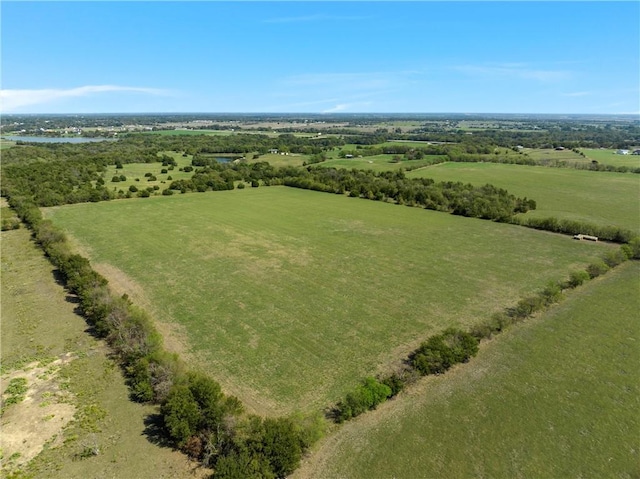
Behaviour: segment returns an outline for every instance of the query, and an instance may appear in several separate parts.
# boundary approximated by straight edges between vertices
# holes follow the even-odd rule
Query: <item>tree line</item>
[[[170,443],[204,465],[213,469],[215,478],[285,478],[297,468],[304,453],[323,434],[323,422],[319,416],[307,417],[296,415],[288,417],[264,418],[244,412],[243,405],[236,397],[224,395],[219,384],[207,375],[189,370],[177,355],[166,352],[162,345],[162,339],[148,314],[134,305],[126,295],[119,297],[112,294],[104,277],[94,271],[86,258],[73,253],[64,233],[43,217],[38,207],[31,198],[15,196],[9,198],[10,205],[32,232],[34,239],[60,273],[67,289],[78,297],[83,315],[95,334],[108,343],[125,375],[132,399],[159,405],[163,432]]]

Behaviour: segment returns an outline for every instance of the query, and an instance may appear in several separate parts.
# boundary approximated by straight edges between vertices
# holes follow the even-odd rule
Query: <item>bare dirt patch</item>
[[[70,402],[70,394],[62,389],[57,377],[60,367],[74,359],[69,353],[46,365],[35,362],[2,377],[2,388],[3,396],[11,380],[18,378],[26,378],[27,388],[23,401],[6,406],[0,422],[2,433],[0,440],[3,457],[3,470],[10,470],[22,466],[38,455],[47,443],[54,445],[58,444],[61,430],[73,419],[75,408]]]

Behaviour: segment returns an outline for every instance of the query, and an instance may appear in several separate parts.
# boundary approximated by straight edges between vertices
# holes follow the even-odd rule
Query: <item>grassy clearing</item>
[[[573,162],[586,162],[590,161],[581,156],[577,153],[569,149],[562,150],[526,148],[521,151],[533,159],[538,160],[551,160]]]
[[[2,417],[2,431],[3,477],[10,477],[10,471],[21,470],[20,478],[124,477],[151,478],[187,477],[192,466],[182,454],[152,444],[145,436],[145,418],[156,410],[129,402],[127,389],[119,371],[108,358],[104,345],[87,334],[85,321],[74,313],[75,303],[55,281],[50,264],[31,242],[28,229],[1,232],[2,301],[1,336],[2,387],[4,392],[19,380],[27,383],[27,399],[8,405]],[[95,445],[100,454],[83,458],[83,452]],[[17,395],[5,394],[5,399]]]
[[[353,168],[367,170],[372,170],[377,172],[382,171],[394,171],[403,168],[429,166],[437,159],[442,157],[438,155],[428,155],[420,160],[414,160],[395,162],[391,160],[397,155],[386,154],[357,158],[342,158],[330,159],[318,165],[322,167],[345,168],[349,169]]]
[[[343,396],[363,376],[390,368],[425,337],[453,325],[469,325],[515,302],[518,297],[543,287],[548,280],[565,278],[569,269],[581,267],[610,246],[591,244],[520,227],[458,217],[431,211],[283,187],[261,188],[67,206],[45,210],[45,215],[69,232],[82,249],[121,292],[126,292],[151,312],[169,329],[180,347],[224,385],[227,392],[240,396],[249,406],[266,413],[323,407]]]
[[[257,159],[253,159],[254,154],[251,153],[246,156],[248,163],[261,162],[266,161],[275,167],[288,166],[302,166],[302,163],[309,160],[309,155],[297,154],[282,155],[269,153],[260,155]]]
[[[347,477],[351,478],[388,477],[460,478],[479,477],[584,477],[631,478],[639,476],[640,426],[639,408],[640,360],[638,311],[640,307],[640,262],[627,264],[571,294],[567,300],[540,317],[508,331],[484,346],[471,364],[460,366],[443,376],[426,379],[409,393],[348,424],[327,440],[295,477],[300,478]]]
[[[612,225],[639,231],[640,227],[640,176],[632,174],[596,172],[568,169],[484,163],[445,163],[407,173],[408,177],[428,177],[440,181],[459,181],[472,183],[478,185],[489,183],[508,190],[511,194],[533,198],[537,203],[537,209],[526,214],[541,217],[551,216],[586,221],[601,225]]]
[[[0,140],[0,150],[10,148],[16,145],[16,142],[11,140],[1,139]]]
[[[167,189],[173,180],[184,179],[188,179],[193,176],[193,172],[178,171],[185,166],[190,166],[192,161],[193,155],[184,156],[180,153],[167,151],[159,153],[159,157],[164,154],[175,159],[178,165],[172,170],[168,170],[168,166],[162,166],[161,160],[157,163],[137,163],[123,164],[123,168],[118,169],[113,165],[109,165],[103,176],[105,182],[105,186],[115,191],[122,190],[127,193],[129,186],[134,185],[140,190],[150,187],[158,186],[160,191]],[[125,181],[112,182],[112,177],[123,175],[127,178]],[[158,179],[152,181],[148,181],[149,177],[145,177],[145,173],[150,173]],[[161,173],[162,169],[167,169],[167,173]]]
[[[636,168],[640,167],[640,155],[619,155],[615,153],[616,149],[580,149],[590,161],[594,160],[606,165],[624,166]],[[633,151],[634,147],[630,150]]]

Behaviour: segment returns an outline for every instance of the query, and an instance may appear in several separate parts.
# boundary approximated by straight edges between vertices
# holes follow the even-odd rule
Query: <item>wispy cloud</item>
[[[563,93],[563,96],[570,97],[580,97],[589,96],[594,94],[594,92],[588,91],[577,91],[579,92],[575,92]]]
[[[391,97],[415,81],[416,76],[425,72],[404,70],[400,71],[335,72],[303,73],[282,78],[279,83],[281,88],[274,96],[304,103],[309,106],[318,104],[320,113],[328,113],[346,111],[354,111],[372,106],[381,99]]]
[[[139,93],[149,95],[168,95],[169,91],[155,88],[134,87],[111,85],[93,85],[67,89],[30,89],[32,90],[10,89],[0,90],[0,110],[5,113],[14,111],[20,108],[27,106],[39,105],[49,103],[60,99],[76,97],[84,97],[102,93],[117,92],[124,92]]]
[[[514,78],[544,82],[554,82],[570,78],[571,74],[568,70],[561,70],[534,68],[526,63],[499,63],[495,64],[475,65],[462,65],[454,66],[453,69],[471,76],[497,77]]]
[[[343,103],[337,104],[333,107],[321,111],[322,114],[331,113],[344,112],[349,110],[354,111],[363,107],[370,106],[373,102],[357,102],[355,103]]]
[[[308,22],[331,21],[363,21],[372,19],[368,16],[341,16],[321,14],[314,14],[314,15],[287,17],[277,17],[263,20],[264,23],[299,23]]]

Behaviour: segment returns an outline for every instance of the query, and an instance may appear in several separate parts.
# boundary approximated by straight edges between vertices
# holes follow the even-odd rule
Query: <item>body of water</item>
[[[97,142],[110,140],[105,138],[95,138],[73,137],[67,137],[23,136],[2,136],[1,138],[5,140],[14,141],[30,142],[41,143],[80,143]]]

